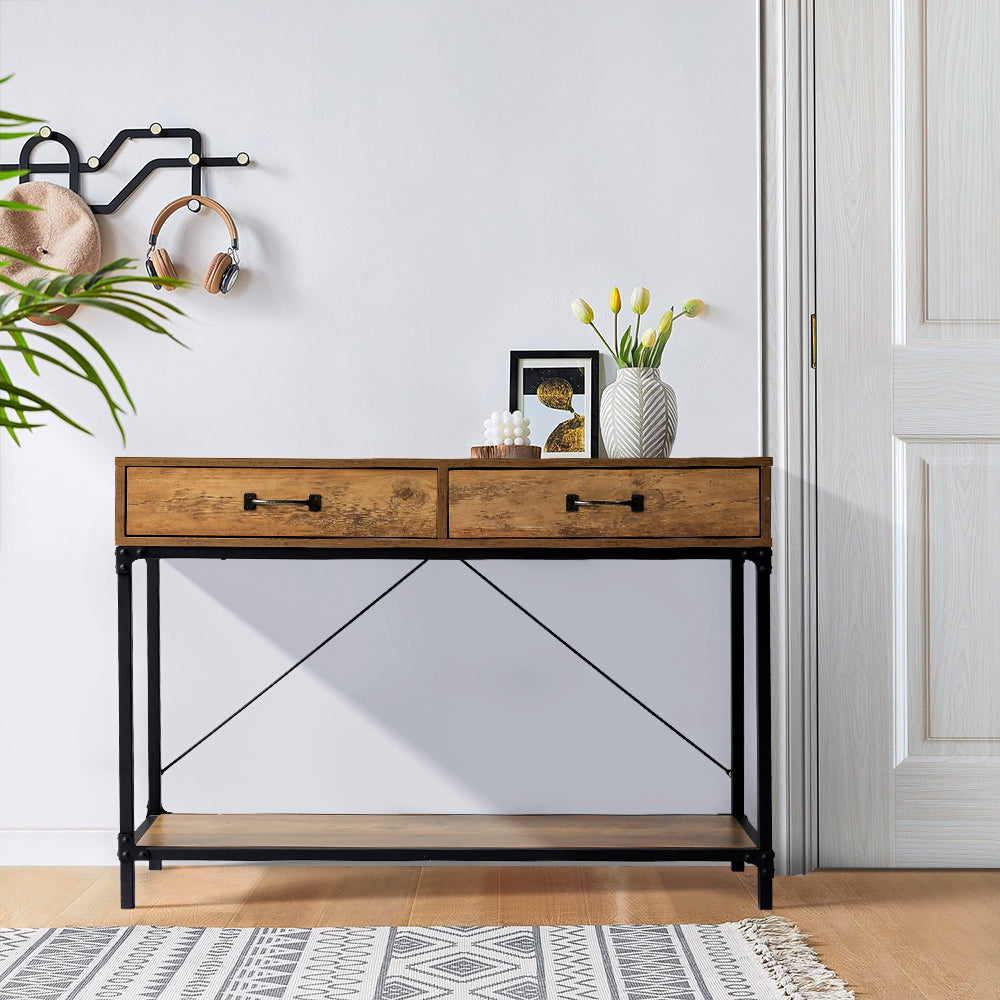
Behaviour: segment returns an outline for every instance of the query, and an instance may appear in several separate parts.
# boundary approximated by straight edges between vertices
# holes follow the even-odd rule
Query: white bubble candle
[[[483,421],[484,433],[484,444],[493,446],[504,445],[530,445],[530,420],[519,410],[512,411],[495,411]]]

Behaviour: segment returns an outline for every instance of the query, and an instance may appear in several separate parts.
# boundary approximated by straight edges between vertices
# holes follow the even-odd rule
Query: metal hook
[[[46,141],[56,141],[67,151],[68,162],[65,166],[59,165],[53,169],[47,164],[42,166],[34,172],[68,172],[69,188],[78,195],[80,191],[79,177],[80,167],[79,152],[74,142],[67,137],[46,125],[38,129],[38,134],[27,139],[22,147],[17,168],[24,172],[19,179],[19,183],[29,182],[32,169],[30,161],[31,151],[39,144]],[[9,169],[9,165],[3,165],[0,169]]]
[[[203,155],[201,133],[191,128],[165,128],[158,122],[152,122],[147,129],[122,129],[101,154],[91,156],[81,163],[80,154],[72,140],[47,125],[40,127],[37,133],[26,140],[21,150],[19,162],[15,164],[0,164],[0,171],[20,171],[19,184],[30,180],[32,174],[68,174],[70,189],[80,194],[80,173],[100,171],[107,166],[123,144],[137,138],[159,137],[170,138],[189,138],[192,143],[192,152],[186,157],[162,157],[151,160],[138,170],[135,174],[107,204],[90,204],[95,214],[108,214],[116,211],[154,170],[161,168],[187,168],[190,172],[192,197],[202,193],[202,172],[203,168],[245,166],[251,163],[250,154],[244,151],[230,157],[212,157]],[[30,164],[30,155],[35,146],[50,139],[59,143],[67,150],[68,162]],[[192,199],[187,206],[192,213],[198,213],[202,206]]]

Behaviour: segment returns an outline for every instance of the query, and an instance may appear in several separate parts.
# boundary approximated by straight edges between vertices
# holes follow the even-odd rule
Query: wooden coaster
[[[477,459],[541,459],[541,447],[528,445],[496,445],[494,446],[475,446],[471,448],[471,457]]]

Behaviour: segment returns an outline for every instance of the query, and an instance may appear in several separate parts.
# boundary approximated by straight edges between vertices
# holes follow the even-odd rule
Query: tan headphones
[[[239,276],[238,235],[234,221],[226,209],[213,200],[202,196],[192,195],[179,198],[165,206],[157,216],[151,228],[146,259],[146,271],[151,278],[177,278],[177,273],[167,251],[156,247],[156,241],[161,228],[166,219],[180,208],[193,200],[218,213],[225,221],[231,237],[231,248],[226,252],[215,253],[203,278],[203,288],[211,294],[228,294]],[[162,286],[153,282],[156,289],[165,288],[169,291],[174,290],[172,285]]]

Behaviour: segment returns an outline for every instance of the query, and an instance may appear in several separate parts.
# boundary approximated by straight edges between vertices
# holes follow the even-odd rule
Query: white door
[[[817,402],[818,412],[820,863],[825,866],[1000,866],[1000,0],[816,0]]]

